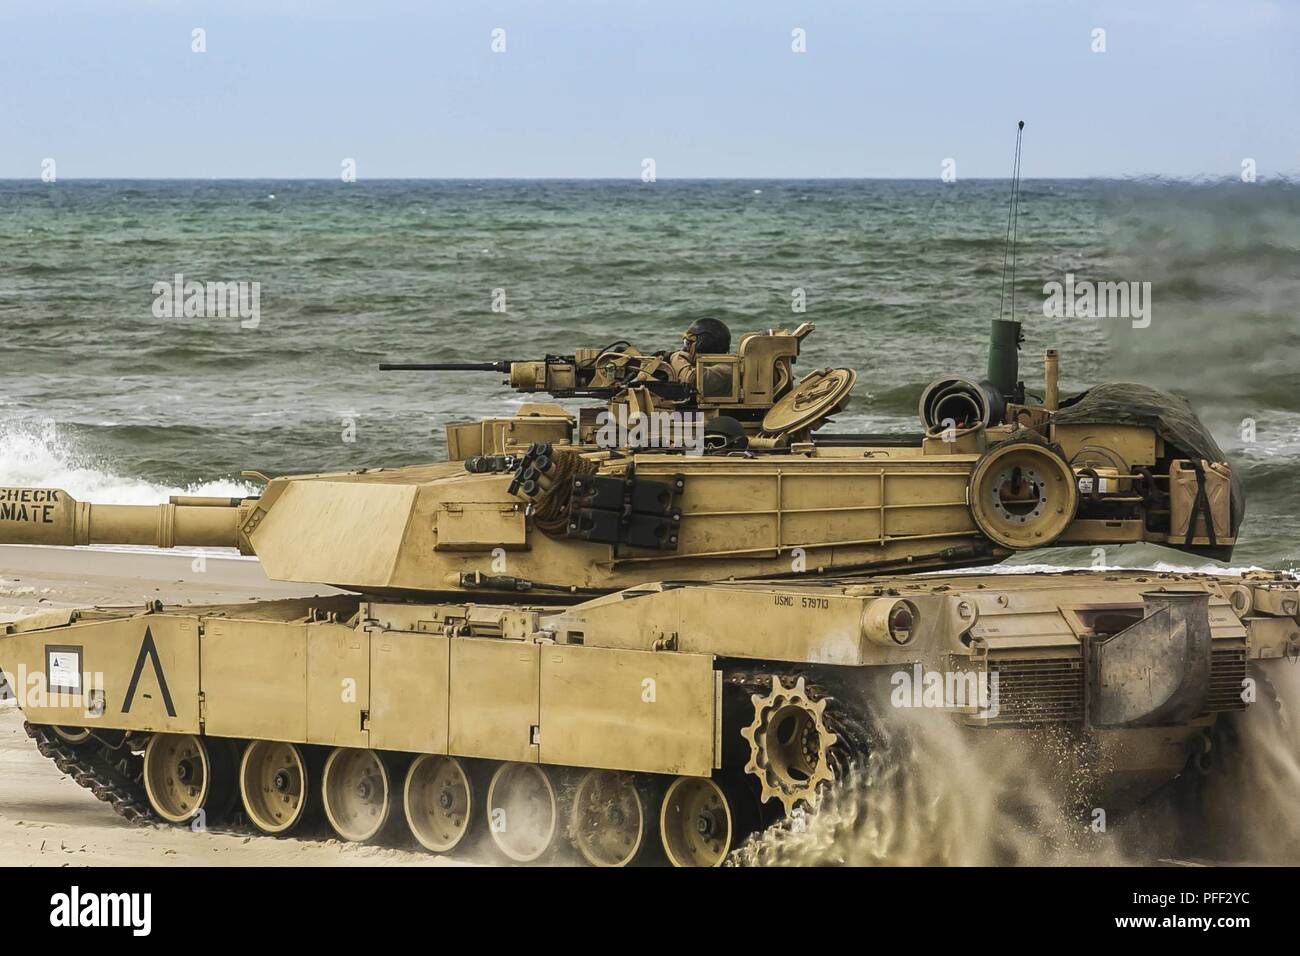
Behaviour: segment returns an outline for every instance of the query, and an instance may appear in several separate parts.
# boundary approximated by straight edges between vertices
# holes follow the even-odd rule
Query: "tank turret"
[[[1230,554],[1241,512],[1228,464],[1184,401],[1142,386],[1101,385],[1058,409],[1026,404],[1014,361],[997,361],[999,382],[945,376],[924,390],[919,411],[926,431],[912,439],[822,433],[822,426],[847,402],[856,377],[850,370],[818,369],[790,387],[749,428],[744,448],[707,446],[701,407],[657,406],[632,384],[584,432],[560,406],[526,406],[517,417],[453,434],[457,462],[271,478],[260,495],[242,499],[175,498],[157,507],[80,503],[59,489],[0,489],[0,542],[62,545],[121,544],[236,548],[259,558],[270,578],[383,595],[497,591],[579,596],[610,591],[661,578],[695,581],[878,573],[967,566],[1050,545],[1112,545],[1144,541],[1218,557]],[[994,350],[1019,339],[1005,322],[995,324]]]

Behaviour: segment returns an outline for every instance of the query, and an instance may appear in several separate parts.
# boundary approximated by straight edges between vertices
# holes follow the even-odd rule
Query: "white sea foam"
[[[164,503],[171,495],[192,495],[240,497],[258,493],[252,484],[240,481],[218,480],[181,485],[169,485],[121,475],[106,467],[87,461],[73,443],[52,425],[39,427],[0,427],[0,486],[60,488],[78,500],[98,503],[137,504]]]

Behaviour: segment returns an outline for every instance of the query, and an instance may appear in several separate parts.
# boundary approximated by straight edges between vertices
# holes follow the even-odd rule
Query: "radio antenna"
[[[1011,270],[1010,277],[1010,307],[1008,317],[1014,322],[1014,308],[1016,257],[1015,247],[1018,236],[1018,210],[1022,135],[1025,124],[1022,119],[1018,124],[1012,174],[1011,193],[1009,205],[1006,243],[1004,247],[1004,256],[999,311],[999,319],[1003,318],[1004,310],[1007,300],[1007,266],[1009,257]]]

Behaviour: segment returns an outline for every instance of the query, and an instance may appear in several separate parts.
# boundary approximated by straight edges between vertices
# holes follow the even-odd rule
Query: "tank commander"
[[[669,363],[676,381],[696,387],[696,359],[698,355],[725,354],[730,352],[731,338],[728,326],[718,319],[705,318],[694,321],[683,335],[683,348],[669,355]],[[730,372],[726,367],[712,367],[707,370],[705,386],[699,390],[705,394],[728,393],[731,387]]]

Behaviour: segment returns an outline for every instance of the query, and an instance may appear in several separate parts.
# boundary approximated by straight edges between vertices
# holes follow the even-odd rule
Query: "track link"
[[[143,759],[123,745],[113,746],[93,735],[84,743],[73,745],[62,739],[51,729],[24,722],[24,730],[34,741],[39,752],[54,762],[60,771],[112,808],[123,819],[136,824],[152,823],[154,818],[146,799],[142,776]]]

